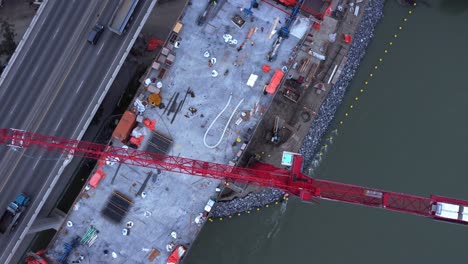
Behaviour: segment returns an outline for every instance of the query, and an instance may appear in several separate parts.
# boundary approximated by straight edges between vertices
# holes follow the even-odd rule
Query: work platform
[[[181,21],[174,29],[177,33],[170,36],[170,40],[155,60],[152,66],[142,79],[142,85],[136,99],[148,107],[142,114],[143,119],[156,120],[156,131],[170,142],[170,146],[164,144],[164,150],[167,154],[226,164],[236,161],[243,151],[243,142],[248,141],[272,100],[272,95],[264,95],[263,88],[270,80],[275,69],[281,69],[287,62],[294,47],[299,43],[299,39],[293,36],[284,41],[280,48],[278,58],[275,62],[268,62],[266,57],[276,36],[269,38],[270,29],[276,18],[284,22],[288,15],[264,3],[248,17],[238,7],[248,8],[248,1],[220,1],[207,21],[201,26],[196,25],[197,18],[203,13],[206,4],[199,1],[192,1],[192,5],[188,6]],[[71,251],[68,260],[72,261],[82,257],[93,263],[146,263],[151,252],[160,254],[153,263],[164,263],[170,253],[167,249],[169,244],[191,246],[203,224],[199,217],[204,212],[207,203],[215,194],[220,181],[174,173],[153,171],[140,167],[114,164],[101,166],[106,176],[99,183],[96,189],[88,187],[81,192],[61,229],[48,249],[48,258],[59,259],[65,252],[64,245],[71,242],[77,237],[83,238],[88,231],[97,235],[93,242],[86,240]],[[156,85],[165,108],[148,105],[148,97],[157,90],[149,91],[149,86],[144,83],[148,79]],[[207,148],[202,140],[211,123],[225,107],[231,95],[231,101],[207,135],[206,140],[207,145],[214,145],[223,133],[224,137],[216,148]],[[139,149],[147,150],[152,132],[145,127],[143,131],[145,137]],[[112,220],[102,214],[103,209],[117,211],[120,219]],[[239,28],[231,19],[237,14],[245,19],[245,24]],[[224,128],[236,105],[243,99],[225,132]],[[239,51],[237,51],[251,30],[255,31]],[[267,73],[262,70],[263,64],[269,64],[272,70]],[[226,34],[232,36],[229,42],[224,41]],[[114,146],[122,146],[121,142],[113,140]],[[256,81],[252,83],[251,75],[256,75]],[[141,185],[146,185],[142,194]],[[126,235],[121,232],[127,228]],[[132,107],[135,112],[138,107]]]

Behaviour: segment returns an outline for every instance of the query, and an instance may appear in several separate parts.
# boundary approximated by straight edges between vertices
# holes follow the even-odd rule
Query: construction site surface
[[[235,164],[240,159],[256,128],[273,99],[273,95],[264,93],[264,88],[270,81],[276,69],[287,72],[287,66],[291,61],[291,53],[301,40],[294,35],[310,25],[296,24],[291,30],[290,37],[284,40],[278,52],[278,59],[270,63],[266,58],[281,24],[275,22],[285,21],[289,15],[278,9],[265,5],[248,15],[238,7],[249,8],[247,1],[221,1],[215,8],[211,8],[205,23],[196,24],[207,5],[200,1],[192,1],[180,22],[176,24],[166,43],[141,81],[140,91],[129,112],[134,114],[136,128],[132,132],[120,131],[111,143],[115,146],[128,145],[142,150],[227,164]],[[87,260],[91,263],[164,263],[177,245],[189,246],[194,241],[204,222],[216,197],[220,181],[133,166],[121,165],[110,160],[103,161],[77,199],[64,224],[57,234],[47,250],[47,257],[58,261],[66,255],[69,261]],[[125,130],[132,126],[132,119],[119,127]],[[265,63],[270,67],[270,71],[265,71]]]

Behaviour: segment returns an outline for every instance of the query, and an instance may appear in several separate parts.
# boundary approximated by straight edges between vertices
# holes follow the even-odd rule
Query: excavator
[[[296,3],[290,16],[286,19],[286,23],[285,24],[280,30],[277,37],[273,43],[271,51],[267,54],[267,57],[268,61],[273,61],[277,58],[279,48],[283,40],[288,38],[289,37],[290,29],[293,23],[296,19],[299,12],[302,4],[304,0],[300,0],[298,1],[293,1],[296,2]]]

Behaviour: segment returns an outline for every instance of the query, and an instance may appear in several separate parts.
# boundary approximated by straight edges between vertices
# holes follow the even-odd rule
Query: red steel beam
[[[295,156],[290,170],[280,169],[268,164],[257,163],[250,168],[244,168],[180,157],[171,156],[132,149],[110,146],[88,142],[46,135],[11,129],[0,129],[0,143],[11,147],[36,148],[61,154],[101,160],[110,159],[119,163],[199,176],[247,183],[253,183],[261,186],[278,188],[306,200],[310,200],[314,197],[324,199],[368,206],[429,217],[445,221],[453,221],[434,216],[431,207],[436,202],[450,202],[460,205],[468,206],[468,201],[433,196],[429,198],[394,192],[390,192],[361,186],[310,178],[302,173],[302,156]],[[468,224],[468,222],[457,221],[459,223]]]

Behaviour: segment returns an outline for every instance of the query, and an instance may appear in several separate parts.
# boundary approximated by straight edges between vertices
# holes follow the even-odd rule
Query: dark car
[[[88,42],[93,45],[95,45],[97,42],[99,38],[104,30],[104,26],[100,24],[96,24],[93,28],[91,32],[89,33],[88,38]]]

